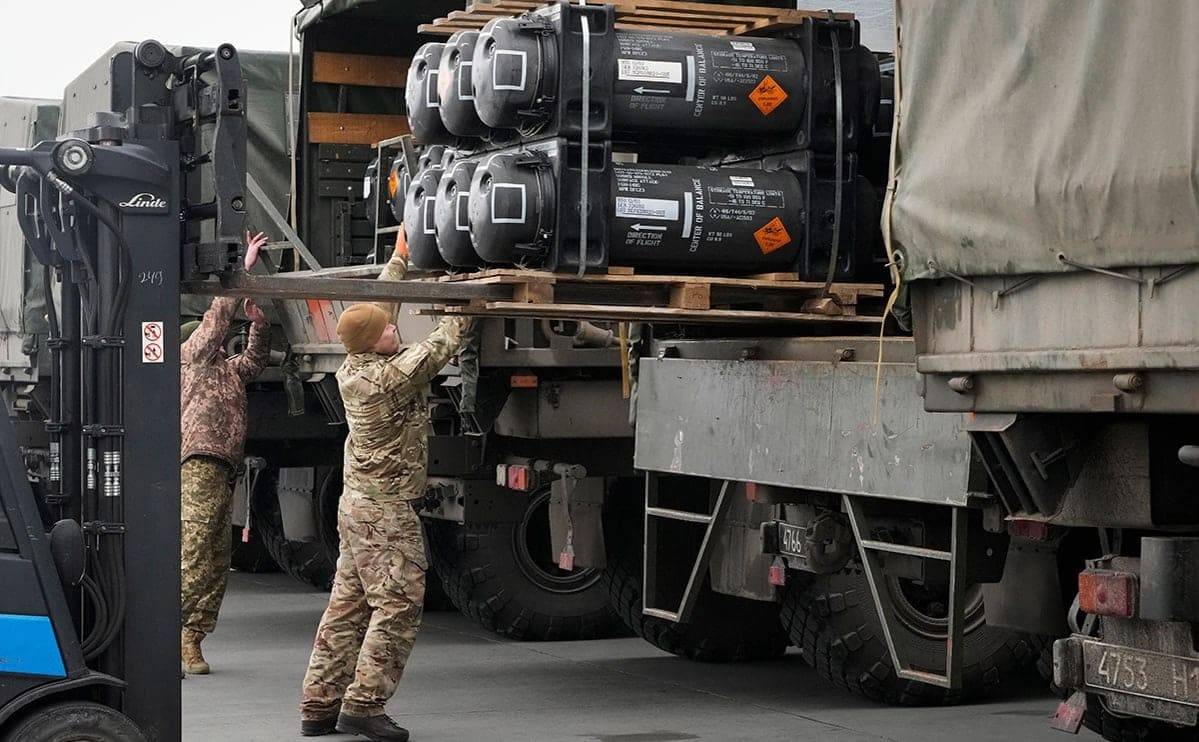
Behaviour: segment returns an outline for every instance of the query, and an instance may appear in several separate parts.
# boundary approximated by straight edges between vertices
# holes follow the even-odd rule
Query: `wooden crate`
[[[834,283],[830,290],[831,300],[825,296],[823,283],[801,281],[786,273],[744,277],[719,277],[646,274],[614,267],[606,273],[588,273],[583,276],[518,269],[492,269],[423,280],[478,286],[503,286],[511,288],[511,298],[474,300],[463,304],[437,306],[433,313],[610,320],[716,323],[810,322],[877,326],[882,320],[883,285],[878,284]]]
[[[607,4],[615,6],[617,19],[616,28],[635,30],[684,31],[714,35],[764,35],[799,26],[808,17],[827,17],[827,12],[750,6],[736,6],[681,0],[601,0],[591,4]],[[454,11],[418,28],[421,33],[445,36],[464,30],[479,30],[489,21],[498,17],[514,17],[548,4],[539,0],[473,0],[464,11]],[[835,18],[852,19],[852,13],[835,13]]]

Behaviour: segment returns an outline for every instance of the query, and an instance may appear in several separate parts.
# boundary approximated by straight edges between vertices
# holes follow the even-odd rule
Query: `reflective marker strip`
[[[49,617],[24,615],[0,614],[0,674],[15,674],[57,677],[66,677],[62,656]]]
[[[687,70],[687,84],[685,100],[692,103],[695,100],[696,92],[696,57],[689,54],[686,58]]]
[[[505,50],[500,49],[495,51],[495,60],[492,65],[493,77],[492,83],[494,90],[503,90],[524,91],[527,84],[527,74],[528,70],[527,57],[527,53],[523,51]],[[499,69],[498,58],[505,55],[510,56],[519,57],[521,66],[520,71],[520,85],[504,84],[499,83],[497,75]]]
[[[455,227],[457,231],[469,231],[469,193],[459,193],[456,200],[456,210]]]
[[[502,183],[493,183],[490,199],[491,220],[493,224],[525,224],[527,217],[527,196],[524,184]],[[496,195],[500,189],[518,191],[520,195],[520,204],[519,217],[505,216],[498,216],[496,209]]]
[[[423,233],[427,235],[436,235],[436,226],[434,217],[436,197],[430,197],[426,196],[424,199],[423,210]]]
[[[683,194],[684,198],[684,222],[682,230],[682,238],[690,238],[692,234],[694,217],[693,210],[694,212],[693,194],[689,191]]]
[[[474,101],[472,82],[471,79],[473,62],[460,62],[459,82],[457,94],[459,100],[466,101]]]
[[[440,100],[437,91],[437,80],[439,73],[433,70],[429,70],[426,83],[426,105],[430,108],[440,108]]]

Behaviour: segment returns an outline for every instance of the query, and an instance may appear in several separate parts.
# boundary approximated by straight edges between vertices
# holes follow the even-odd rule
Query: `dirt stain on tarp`
[[[641,733],[606,735],[596,735],[589,738],[597,742],[676,742],[701,739],[698,736],[686,733],[666,731],[657,731]]]

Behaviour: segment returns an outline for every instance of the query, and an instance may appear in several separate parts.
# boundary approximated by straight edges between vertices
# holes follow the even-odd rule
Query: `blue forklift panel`
[[[39,616],[0,614],[0,674],[15,674],[65,678],[66,674],[64,663],[49,616]]]

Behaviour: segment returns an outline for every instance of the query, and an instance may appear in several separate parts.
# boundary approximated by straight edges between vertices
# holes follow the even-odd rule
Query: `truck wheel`
[[[45,707],[32,712],[14,725],[4,737],[4,742],[60,742],[67,740],[74,742],[145,742],[146,738],[136,724],[126,716],[109,707],[90,702],[64,702]]]
[[[331,558],[321,538],[308,542],[288,540],[285,534],[276,490],[277,472],[274,468],[265,470],[259,478],[253,494],[253,505],[254,521],[266,549],[279,567],[288,574],[305,583],[323,590],[331,589],[336,566],[336,554]]]
[[[1117,716],[1107,711],[1100,698],[1092,694],[1087,695],[1087,710],[1084,716],[1084,725],[1111,742],[1194,742],[1199,736],[1194,727],[1183,728],[1156,721],[1140,718]]]
[[[531,496],[522,522],[493,524],[457,524],[445,521],[427,521],[427,532],[431,561],[451,601],[459,610],[488,629],[505,636],[526,640],[569,640],[599,638],[609,635],[619,623],[611,612],[599,569],[584,569],[566,573],[550,562],[548,511],[549,488]]]
[[[709,662],[752,661],[775,659],[782,656],[790,643],[779,619],[780,604],[753,600],[718,593],[711,589],[709,579],[705,577],[689,622],[675,623],[643,614],[643,598],[641,550],[640,545],[608,552],[609,563],[605,575],[611,605],[627,626],[636,634],[661,650],[696,661]]]
[[[793,641],[822,677],[843,689],[875,701],[905,705],[927,705],[948,704],[982,696],[997,689],[1007,676],[1039,658],[1042,640],[986,625],[980,591],[968,588],[962,690],[954,691],[896,677],[866,577],[855,564],[840,574],[815,577],[806,585],[788,586],[784,599],[781,618]],[[892,579],[886,583],[898,608],[894,639],[898,650],[906,657],[943,657],[947,627],[945,599],[904,580]]]
[[[233,525],[231,534],[233,544],[231,565],[236,571],[250,573],[271,573],[280,571],[278,566],[267,549],[260,531],[252,525],[249,542],[243,542],[242,537],[242,526]]]

